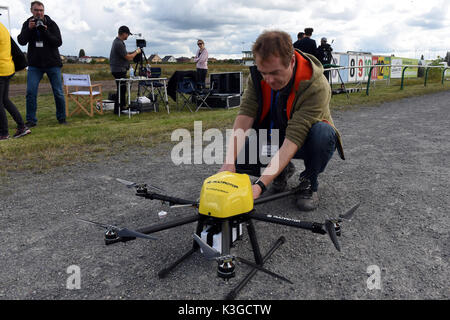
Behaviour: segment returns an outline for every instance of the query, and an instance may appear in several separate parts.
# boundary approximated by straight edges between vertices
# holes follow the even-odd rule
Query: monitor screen
[[[243,90],[242,87],[242,72],[228,72],[226,73],[216,73],[210,74],[210,86],[213,87],[213,92],[219,94],[241,94]]]

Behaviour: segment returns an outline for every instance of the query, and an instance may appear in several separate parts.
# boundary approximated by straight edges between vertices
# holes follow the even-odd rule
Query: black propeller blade
[[[338,251],[342,251],[341,250],[337,237],[336,228],[335,223],[330,220],[327,220],[324,225],[325,229],[325,230],[329,236],[335,247]]]
[[[358,204],[353,207],[345,213],[340,215],[339,214],[339,218],[345,219],[346,220],[351,221],[351,220],[353,216],[355,211],[359,208],[360,204],[359,202]]]
[[[139,187],[142,186],[137,184],[138,183],[133,182],[118,178],[116,178],[117,181],[125,185],[129,188],[135,187]],[[152,185],[146,184],[141,185],[143,186],[145,186],[156,190],[160,192],[166,192],[166,191],[162,189]]]
[[[107,225],[100,223],[80,218],[76,218],[79,220],[83,222],[95,225],[104,228],[104,229],[116,231],[117,235],[122,238],[140,238],[154,240],[158,240],[158,238],[154,237],[125,228],[120,228],[116,226],[111,225]]]

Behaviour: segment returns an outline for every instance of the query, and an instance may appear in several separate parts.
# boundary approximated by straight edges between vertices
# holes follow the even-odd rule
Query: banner
[[[340,57],[340,65],[344,67],[348,67],[349,65],[349,56],[346,54],[341,54]],[[345,83],[349,82],[348,78],[349,74],[349,70],[346,69],[338,71],[343,82]]]
[[[356,71],[356,79],[359,83],[359,81],[364,81],[364,68],[357,68]],[[364,56],[357,56],[357,64],[359,67],[363,67],[364,65]]]
[[[404,77],[407,78],[413,78],[418,77],[418,68],[416,67],[408,67],[405,72]],[[418,59],[402,58],[402,64],[405,65],[418,65]]]
[[[337,84],[339,82],[338,71],[336,70],[332,70],[330,75],[329,82],[333,84]],[[333,65],[340,66],[340,54],[339,54],[335,53],[337,54],[332,54],[332,59],[331,64]]]
[[[402,70],[402,66],[401,68],[402,63],[402,59],[397,58],[393,58],[391,61],[392,68],[391,69],[391,78],[397,78],[397,79],[401,78]]]
[[[376,80],[378,76],[378,68],[374,68],[372,72],[371,78],[374,80]],[[372,56],[372,65],[377,65],[378,63],[378,56]]]
[[[364,56],[364,65],[367,67],[364,70],[364,81],[368,81],[368,76],[370,71],[370,67],[368,67],[372,65],[372,56],[368,55]]]
[[[350,68],[348,71],[348,81],[349,83],[356,82],[356,78],[357,69],[355,68]],[[349,55],[349,67],[353,67],[357,66],[357,56],[351,55]]]

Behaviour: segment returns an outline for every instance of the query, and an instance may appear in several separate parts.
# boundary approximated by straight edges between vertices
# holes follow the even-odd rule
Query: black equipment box
[[[232,108],[239,107],[241,102],[241,98],[240,94],[211,94],[205,100],[207,105],[212,108]]]
[[[132,101],[130,105],[130,109],[133,110],[139,111],[140,113],[143,112],[153,112],[153,111],[157,112],[159,111],[159,107],[158,102],[154,101],[156,102],[143,103],[136,101]]]

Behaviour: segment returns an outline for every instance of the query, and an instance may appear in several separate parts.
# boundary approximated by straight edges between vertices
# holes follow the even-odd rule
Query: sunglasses
[[[197,43],[198,46],[203,45],[205,44],[203,43]]]

